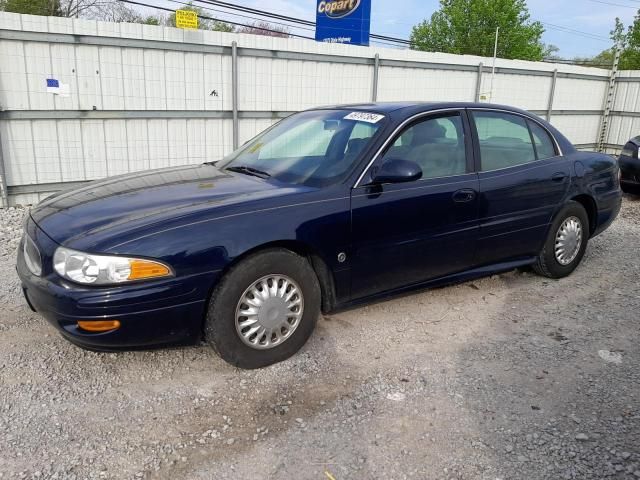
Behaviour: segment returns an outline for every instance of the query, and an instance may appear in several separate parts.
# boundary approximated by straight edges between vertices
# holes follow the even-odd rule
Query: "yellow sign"
[[[196,12],[187,10],[176,10],[176,27],[180,28],[191,29],[198,29],[198,17]]]

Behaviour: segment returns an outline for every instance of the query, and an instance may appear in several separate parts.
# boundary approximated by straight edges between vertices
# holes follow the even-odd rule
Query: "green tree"
[[[152,16],[146,17],[142,16],[138,11],[120,2],[114,2],[101,5],[97,5],[92,9],[84,13],[82,17],[93,18],[100,20],[121,23],[139,23],[157,25],[161,25],[161,18]]]
[[[559,54],[560,49],[556,45],[550,44],[542,44],[544,45],[543,52],[543,59],[549,61],[562,59],[561,58]]]
[[[612,39],[617,46],[622,49],[619,64],[619,68],[625,70],[636,70],[640,69],[640,9],[635,16],[633,22],[626,31],[620,19],[616,17],[616,23],[614,29],[611,33]]]
[[[496,28],[500,28],[498,47],[498,56],[503,58],[531,60],[538,61],[544,59],[545,47],[541,40],[544,29],[540,22],[532,21],[525,0],[440,0],[440,8],[430,18],[413,27],[410,38],[413,48],[421,50],[485,56],[493,56]]]
[[[62,12],[61,8],[60,1],[56,0],[5,0],[0,3],[1,10],[8,12],[48,16],[60,16]]]
[[[619,63],[619,68],[623,70],[640,70],[640,10],[639,10],[630,26],[626,28],[619,18],[615,18],[615,24],[614,28],[610,33],[614,45],[609,49],[604,50],[594,57],[585,59],[580,58],[576,59],[577,63],[582,63],[586,65],[592,64],[596,64],[609,67],[613,64],[616,48],[621,48],[621,53]]]
[[[612,67],[615,53],[615,49],[614,48],[610,49],[607,49],[592,57],[578,57],[574,58],[573,62],[578,65],[589,66],[597,68],[602,68],[609,69]]]
[[[142,24],[158,26],[162,24],[162,20],[160,17],[152,16],[148,16],[143,18],[137,19],[139,20],[135,23],[142,23]]]
[[[234,32],[234,27],[228,23],[207,19],[201,17],[206,16],[201,9],[195,6],[190,1],[189,4],[179,8],[182,10],[194,11],[199,16],[198,23],[199,29],[208,30],[227,32]],[[176,25],[176,13],[171,13],[167,19],[167,25],[175,27]]]
[[[288,28],[283,26],[275,25],[262,21],[257,21],[249,25],[242,27],[237,30],[237,33],[244,33],[258,35],[271,36],[276,37],[289,38],[290,36]]]
[[[96,19],[110,21],[141,21],[142,17],[133,9],[116,0],[0,0],[0,10],[17,13],[48,16],[73,17],[79,17]]]

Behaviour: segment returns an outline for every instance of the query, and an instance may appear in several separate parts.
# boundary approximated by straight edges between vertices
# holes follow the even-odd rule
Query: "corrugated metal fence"
[[[488,96],[491,80],[491,58],[325,44],[304,40],[186,30],[162,27],[0,13],[0,184],[5,202],[28,204],[69,185],[111,175],[217,159],[279,119],[299,110],[325,104],[402,100],[478,100]],[[601,69],[498,59],[492,101],[519,106],[546,117],[582,148],[596,148],[602,127],[603,105],[609,93],[610,72]],[[613,148],[640,131],[640,73],[622,72],[614,85],[617,90],[604,147]],[[47,92],[47,79],[59,80],[58,93]]]

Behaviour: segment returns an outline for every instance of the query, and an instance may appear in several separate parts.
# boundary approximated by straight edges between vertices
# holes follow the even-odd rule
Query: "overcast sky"
[[[640,6],[640,0],[529,0],[528,4],[532,18],[543,22],[546,30],[542,41],[556,45],[560,48],[560,55],[565,58],[594,55],[605,49],[610,47],[609,32],[613,28],[615,16],[620,17],[627,26]],[[372,0],[372,33],[408,38],[412,25],[429,16],[438,8],[439,0]],[[270,11],[296,17],[314,20],[316,0],[226,0],[227,2]],[[243,23],[249,20],[209,10],[210,15]],[[162,4],[171,8],[180,8],[177,4],[168,0],[140,0],[146,3],[158,5]],[[292,32],[313,36],[313,32],[292,30]],[[562,30],[564,28],[586,33],[586,35]]]

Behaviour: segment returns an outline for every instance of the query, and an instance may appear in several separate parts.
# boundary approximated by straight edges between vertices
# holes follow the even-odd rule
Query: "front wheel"
[[[228,272],[213,293],[205,322],[205,340],[227,362],[238,367],[248,369],[260,368],[285,360],[294,354],[306,343],[314,328],[320,312],[321,296],[319,283],[316,274],[306,259],[286,249],[271,249],[249,256]]]
[[[587,214],[583,206],[577,202],[571,201],[560,210],[551,226],[543,248],[532,268],[539,274],[554,279],[562,278],[572,273],[582,260],[587,246],[589,235],[589,222]]]

